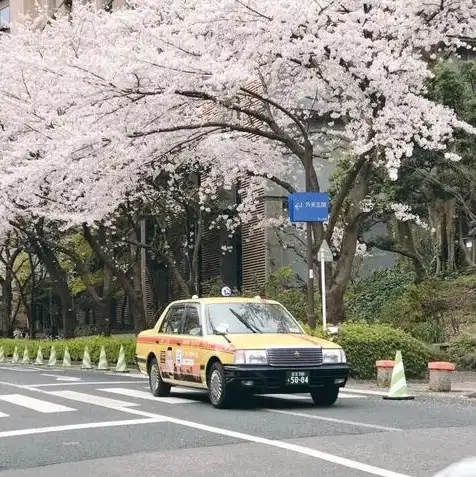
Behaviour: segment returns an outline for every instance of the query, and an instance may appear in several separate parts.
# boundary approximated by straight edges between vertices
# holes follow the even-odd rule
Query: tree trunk
[[[12,304],[13,300],[12,285],[12,281],[13,279],[11,271],[7,269],[5,272],[5,276],[2,282],[3,299],[2,320],[2,332],[4,337],[10,337],[12,332]]]
[[[96,238],[92,235],[91,231],[87,225],[83,223],[83,233],[85,238],[93,250],[96,254],[110,270],[111,272],[116,278],[119,284],[123,289],[129,301],[130,308],[134,318],[134,330],[136,334],[145,329],[146,325],[145,314],[142,302],[142,297],[140,293],[138,294],[134,284],[119,267],[115,266],[114,259],[107,254]]]
[[[360,226],[362,215],[360,204],[367,194],[368,188],[368,179],[370,171],[370,164],[366,163],[361,168],[357,176],[353,187],[349,194],[351,204],[345,218],[345,225],[340,248],[340,252],[331,281],[327,284],[326,297],[328,297],[327,304],[327,319],[328,323],[337,324],[345,320],[344,297],[345,291],[350,279],[357,247],[357,244],[360,233]]]
[[[422,257],[419,253],[415,244],[412,228],[410,222],[407,221],[403,222],[395,218],[396,225],[397,229],[397,234],[398,240],[404,250],[408,251],[412,261],[416,276],[416,282],[419,283],[424,279],[426,272]]]
[[[335,282],[328,288],[326,295],[327,301],[327,322],[330,324],[337,324],[345,320],[344,296],[345,292],[345,287]]]
[[[36,254],[45,267],[49,274],[53,279],[55,284],[56,294],[59,296],[61,305],[61,314],[63,325],[63,334],[66,339],[74,338],[75,326],[75,319],[72,306],[72,301],[68,285],[66,272],[61,267],[54,252],[52,250],[46,243],[39,240],[32,239],[32,243]]]

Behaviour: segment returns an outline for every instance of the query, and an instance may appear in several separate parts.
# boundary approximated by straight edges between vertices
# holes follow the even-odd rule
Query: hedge
[[[468,333],[462,333],[451,341],[449,349],[449,354],[451,361],[455,363],[457,369],[467,371],[476,371],[476,335]]]
[[[425,375],[427,368],[428,362],[434,358],[434,352],[426,345],[403,331],[384,325],[346,323],[339,326],[339,335],[333,339],[344,348],[346,353],[353,377],[361,379],[371,379],[375,377],[375,361],[382,359],[394,359],[397,349],[402,352],[407,378],[419,378]],[[14,347],[17,345],[21,359],[25,346],[28,346],[30,358],[35,358],[39,345],[41,345],[45,360],[49,358],[51,346],[55,345],[58,360],[63,358],[64,346],[68,346],[72,361],[82,361],[85,346],[88,345],[89,350],[93,363],[98,363],[101,346],[104,345],[109,363],[116,363],[121,343],[124,347],[128,364],[132,364],[135,347],[135,338],[116,339],[95,336],[60,341],[20,340],[6,339],[0,340],[0,345],[4,348],[5,356],[9,357],[13,356]],[[318,329],[312,331],[306,327],[308,333],[322,337],[322,331]]]
[[[63,359],[64,350],[67,345],[72,362],[78,362],[82,361],[85,347],[87,344],[92,363],[98,363],[101,346],[105,348],[107,359],[109,363],[116,363],[118,358],[121,345],[123,344],[127,363],[133,365],[133,357],[135,350],[135,339],[131,338],[126,338],[120,339],[95,336],[84,337],[67,340],[50,341],[44,340],[36,340],[0,339],[0,346],[3,346],[4,352],[6,357],[12,357],[13,355],[15,346],[17,346],[21,361],[25,347],[28,347],[30,359],[35,359],[39,346],[41,346],[44,359],[49,359],[51,347],[55,345],[56,355],[58,360]]]
[[[360,379],[373,379],[376,375],[375,361],[394,358],[397,350],[401,351],[407,378],[423,378],[427,371],[428,362],[433,359],[434,353],[426,344],[418,340],[407,333],[387,325],[354,323],[347,323],[339,325],[339,333],[333,340],[344,348],[351,371],[351,376]],[[322,332],[319,328],[310,333],[322,337]],[[307,332],[312,331],[307,328]]]

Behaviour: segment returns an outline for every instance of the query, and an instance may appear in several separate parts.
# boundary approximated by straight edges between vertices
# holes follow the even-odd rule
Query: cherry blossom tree
[[[314,164],[338,144],[344,145],[354,158],[334,194],[328,223],[311,225],[315,252],[324,239],[337,244],[338,256],[329,284],[329,320],[343,319],[343,294],[352,268],[372,170],[383,169],[394,180],[403,161],[413,154],[414,146],[447,152],[442,160],[459,160],[452,147],[454,129],[475,132],[450,109],[425,98],[425,83],[432,76],[431,67],[441,54],[467,46],[463,40],[476,32],[476,7],[472,0],[339,0],[304,1],[269,0],[262,2],[235,0],[149,0],[130,2],[127,8],[111,12],[98,12],[78,2],[69,15],[16,27],[14,34],[0,39],[2,109],[0,113],[2,152],[2,223],[8,224],[12,216],[34,214],[62,221],[66,227],[84,223],[91,225],[107,220],[125,199],[146,200],[149,179],[183,166],[189,152],[213,168],[212,179],[200,188],[204,199],[218,186],[253,177],[253,191],[272,179],[289,192],[300,186],[292,179],[298,169],[307,173],[306,189],[318,192],[322,187]],[[240,220],[245,220],[254,209],[253,193],[247,192],[248,202],[238,209]],[[282,155],[292,154],[286,163]]]

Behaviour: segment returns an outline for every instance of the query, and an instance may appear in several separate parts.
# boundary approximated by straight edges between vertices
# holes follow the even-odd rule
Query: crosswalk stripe
[[[82,393],[74,391],[64,390],[66,391],[60,391],[48,392],[48,394],[88,404],[100,406],[112,409],[115,409],[129,407],[134,407],[139,406],[139,404],[107,398],[94,395],[90,394]]]
[[[42,400],[37,399],[26,396],[19,394],[13,394],[9,395],[4,395],[0,396],[0,400],[13,404],[28,408],[38,412],[45,413],[54,413],[74,411],[77,410],[72,408]]]
[[[194,400],[189,399],[174,397],[155,397],[150,393],[142,391],[132,389],[122,388],[105,388],[101,389],[98,389],[98,391],[107,392],[113,393],[130,397],[149,400],[170,404],[177,404],[192,403]]]

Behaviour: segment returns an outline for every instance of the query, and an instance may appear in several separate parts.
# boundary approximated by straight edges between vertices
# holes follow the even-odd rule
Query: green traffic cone
[[[390,389],[388,395],[383,396],[383,399],[392,400],[410,400],[414,399],[414,396],[408,394],[408,388],[407,386],[404,368],[401,351],[399,349],[396,354],[392,376],[390,385]]]

